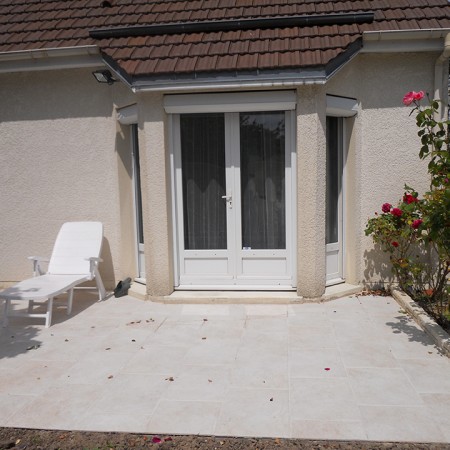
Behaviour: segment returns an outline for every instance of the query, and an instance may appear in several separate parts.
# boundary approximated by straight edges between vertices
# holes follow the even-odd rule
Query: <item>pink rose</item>
[[[422,99],[424,96],[424,92],[422,91],[417,92],[413,91],[411,91],[406,94],[403,99],[403,103],[407,106],[411,105],[414,101],[418,101]]]
[[[391,212],[390,211],[392,207],[392,205],[388,203],[384,203],[382,206],[382,211],[385,213]]]
[[[412,92],[409,92],[404,96],[403,101],[404,105],[409,106],[414,100],[414,91],[410,91]]]
[[[395,241],[394,240],[391,244],[392,246],[397,248],[399,245],[399,243]]]
[[[414,220],[412,224],[412,228],[415,229],[419,228],[420,226],[423,222],[423,220],[421,219],[418,219]]]
[[[402,215],[402,210],[398,208],[393,208],[391,212],[391,214],[397,217],[401,217]]]

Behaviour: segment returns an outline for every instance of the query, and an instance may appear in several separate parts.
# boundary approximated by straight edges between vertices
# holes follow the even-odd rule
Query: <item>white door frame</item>
[[[169,116],[169,128],[170,160],[172,172],[172,198],[174,225],[174,262],[175,288],[186,289],[247,289],[254,290],[263,289],[290,290],[296,287],[296,171],[295,132],[295,108],[296,96],[294,91],[281,91],[280,92],[198,95],[174,95],[165,97],[165,106]],[[210,285],[207,276],[202,275],[202,284],[179,284],[183,277],[183,268],[180,264],[184,250],[183,211],[181,185],[182,187],[180,130],[179,123],[179,113],[211,112],[227,112],[225,133],[227,146],[235,146],[239,144],[239,136],[237,132],[239,112],[268,111],[285,111],[285,121],[286,131],[285,135],[286,155],[285,167],[286,223],[286,250],[283,250],[290,269],[284,281],[275,283],[266,276],[257,277],[253,276],[247,278],[241,275],[237,285],[233,275],[228,278],[221,277],[222,283],[214,277],[210,277]],[[250,252],[239,247],[240,221],[235,221],[236,226],[228,226],[229,237],[236,243],[233,251],[225,250],[202,250],[202,256],[208,255],[212,258],[225,257],[225,252],[231,254],[231,270],[238,274],[236,257],[241,258],[246,251],[246,257],[252,257]],[[232,178],[239,177],[237,172],[229,170],[233,165],[233,161],[227,161],[227,182],[239,186],[240,181]],[[235,211],[240,211],[240,198],[233,199]],[[276,250],[267,250],[267,257],[277,257]],[[225,155],[233,155],[232,151],[228,150]],[[195,249],[190,251],[195,257]]]

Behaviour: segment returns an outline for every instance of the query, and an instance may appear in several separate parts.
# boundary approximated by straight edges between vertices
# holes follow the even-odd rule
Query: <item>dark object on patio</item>
[[[131,278],[127,278],[119,282],[114,290],[114,296],[117,298],[128,295],[127,294],[131,284]]]

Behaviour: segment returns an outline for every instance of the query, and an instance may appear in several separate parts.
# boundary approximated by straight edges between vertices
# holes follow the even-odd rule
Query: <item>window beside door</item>
[[[332,284],[342,281],[343,277],[343,252],[342,248],[343,232],[342,228],[343,220],[342,208],[343,198],[342,194],[343,146],[343,119],[339,117],[327,117],[326,122],[326,150],[327,154],[326,165],[326,269],[327,283]]]

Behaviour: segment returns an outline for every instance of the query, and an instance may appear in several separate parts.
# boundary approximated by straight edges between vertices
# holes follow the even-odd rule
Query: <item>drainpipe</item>
[[[436,119],[439,120],[444,120],[448,106],[448,60],[450,56],[450,33],[448,33],[445,38],[444,45],[444,49],[442,53],[438,58],[435,64],[434,96],[433,98],[439,100],[443,102],[443,106],[440,111],[440,113]]]

